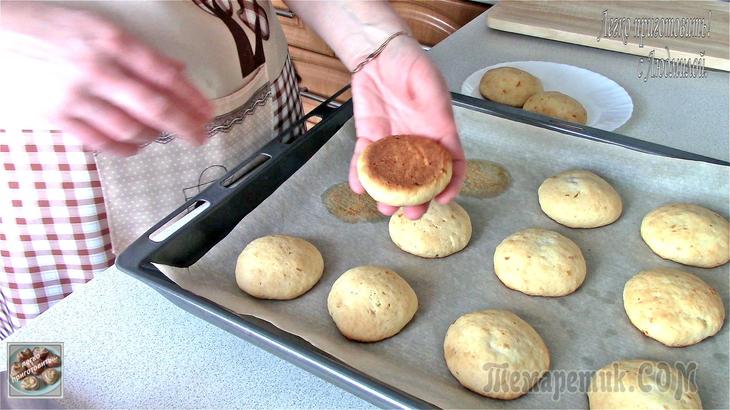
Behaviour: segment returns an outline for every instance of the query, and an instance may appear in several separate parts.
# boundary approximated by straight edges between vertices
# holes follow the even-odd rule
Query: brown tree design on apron
[[[270,33],[267,13],[264,7],[260,6],[257,0],[236,0],[240,9],[234,13],[234,7],[231,0],[192,0],[197,6],[206,12],[220,19],[226,26],[232,34],[237,50],[241,69],[242,77],[245,78],[257,68],[265,63],[265,58],[263,46],[263,41],[268,41]],[[245,32],[238,20],[255,33],[255,42],[253,50]]]

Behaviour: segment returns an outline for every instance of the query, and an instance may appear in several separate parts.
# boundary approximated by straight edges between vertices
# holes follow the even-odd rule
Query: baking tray
[[[123,271],[147,283],[178,306],[299,366],[381,407],[435,407],[429,403],[372,378],[313,346],[306,341],[281,330],[266,322],[250,316],[241,316],[220,307],[179,287],[153,266],[151,262],[180,267],[190,266],[231,231],[240,221],[310,158],[352,115],[350,101],[334,111],[326,102],[313,113],[325,118],[303,137],[290,144],[282,144],[279,137],[275,138],[260,151],[234,169],[227,175],[154,226],[118,257],[117,266]],[[454,94],[453,99],[456,106],[556,131],[581,138],[613,144],[640,151],[667,156],[727,165],[725,162],[599,130],[541,116],[482,100]],[[186,215],[163,240],[151,241],[149,236],[169,225],[181,215]]]

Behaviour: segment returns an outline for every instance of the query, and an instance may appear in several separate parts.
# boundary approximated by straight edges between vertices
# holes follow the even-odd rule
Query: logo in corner
[[[8,397],[15,398],[63,398],[63,343],[14,343],[7,343],[8,370],[7,374],[8,380]]]

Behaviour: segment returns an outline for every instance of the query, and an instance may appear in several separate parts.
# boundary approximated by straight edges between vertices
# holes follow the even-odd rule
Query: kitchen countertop
[[[433,48],[430,54],[442,71],[452,92],[460,92],[463,81],[471,74],[479,69],[499,63],[513,61],[540,60],[573,65],[591,70],[607,77],[624,87],[633,100],[634,108],[632,118],[615,132],[632,137],[723,160],[730,161],[730,72],[708,70],[707,79],[684,79],[650,78],[645,82],[637,78],[638,56],[592,48],[490,29],[486,24],[486,11]]]
[[[372,408],[370,404],[335,386],[180,309],[146,285],[111,267],[5,340],[9,342],[64,342],[64,397],[61,401],[41,402],[16,399],[13,404],[35,408],[135,408]],[[0,370],[6,370],[7,350],[4,343],[0,352]],[[8,392],[2,385],[0,408],[10,408],[3,402]]]
[[[60,341],[65,343],[65,398],[57,402],[16,401],[13,405],[36,407],[143,407],[166,408],[209,407],[358,407],[372,407],[366,402],[176,307],[150,288],[115,269],[111,268],[6,339],[10,342]],[[714,72],[706,80],[678,80],[656,79],[643,83],[634,78],[637,57],[487,29],[483,14],[431,50],[431,55],[442,69],[451,89],[459,92],[463,80],[477,69],[500,62],[524,60],[545,60],[577,65],[603,74],[624,86],[635,101],[634,117],[616,132],[715,157],[728,160],[728,73]],[[5,370],[7,349],[0,350],[0,370]],[[104,352],[102,361],[89,352]],[[0,400],[0,408],[8,408],[8,403]],[[4,397],[7,391],[3,385],[0,397]]]

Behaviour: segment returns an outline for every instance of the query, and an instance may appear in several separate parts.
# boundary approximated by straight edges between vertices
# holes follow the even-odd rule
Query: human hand
[[[435,199],[445,205],[458,195],[465,177],[465,162],[453,115],[450,95],[441,74],[415,40],[406,36],[399,36],[391,41],[379,56],[364,66],[362,70],[354,74],[352,80],[352,89],[357,140],[349,171],[349,185],[354,192],[361,194],[365,191],[359,180],[357,169],[357,159],[366,146],[372,142],[391,135],[411,134],[435,139],[450,152],[453,162],[453,174],[450,183]],[[409,219],[418,219],[428,210],[427,204],[405,207],[404,212]],[[399,208],[388,204],[378,203],[378,208],[384,215],[393,215]]]
[[[185,76],[182,64],[163,55],[134,38],[103,18],[87,12],[40,4],[11,2],[3,5],[2,30],[4,56],[29,61],[36,66],[41,65],[44,75],[54,78],[38,103],[42,115],[49,118],[53,125],[78,138],[88,149],[130,155],[136,152],[141,145],[155,138],[163,131],[168,131],[193,143],[200,144],[204,141],[204,125],[212,118],[212,108],[209,102]]]

